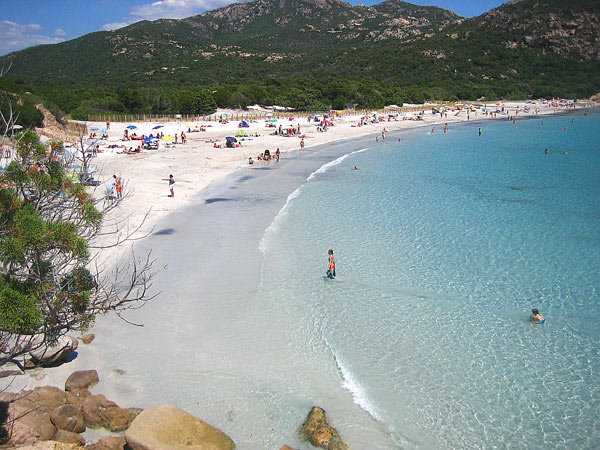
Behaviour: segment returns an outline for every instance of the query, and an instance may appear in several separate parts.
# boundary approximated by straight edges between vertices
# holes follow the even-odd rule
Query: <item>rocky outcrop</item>
[[[86,442],[84,438],[77,433],[63,430],[58,430],[54,439],[59,442],[70,444],[76,444],[84,446]]]
[[[98,374],[96,370],[87,370],[83,371],[77,371],[71,374],[68,378],[65,384],[65,391],[74,391],[83,389],[87,389],[92,386],[99,382],[99,378]]]
[[[328,422],[325,411],[322,408],[315,406],[310,412],[305,423],[300,431],[300,435],[314,446],[324,448],[328,450],[348,450],[348,446],[344,442],[338,432]]]
[[[122,437],[104,437],[100,439],[97,443],[89,445],[85,448],[88,450],[123,450],[126,446],[126,442],[125,437],[121,436]]]
[[[133,408],[127,409],[122,409],[114,402],[109,400],[102,394],[85,396],[81,404],[81,409],[87,426],[94,427],[102,427],[114,432],[126,430],[141,410]]]
[[[231,450],[235,448],[235,444],[226,434],[197,418],[173,406],[167,405],[162,405],[150,410],[146,410],[139,414],[125,433],[127,445],[133,450],[176,449],[193,448],[199,450]]]
[[[8,414],[14,420],[11,439],[8,444],[13,446],[31,444],[37,441],[55,440],[63,442],[85,444],[84,440],[77,434],[89,427],[102,427],[114,432],[125,430],[141,410],[133,408],[127,409],[122,408],[102,395],[92,395],[87,389],[81,389],[71,392],[66,392],[54,387],[46,386],[17,393],[0,392],[0,401],[9,403]]]

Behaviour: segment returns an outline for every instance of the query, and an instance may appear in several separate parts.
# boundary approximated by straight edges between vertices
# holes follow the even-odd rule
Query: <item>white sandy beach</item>
[[[102,182],[95,194],[101,196],[106,194],[105,184],[111,180],[113,175],[120,176],[124,183],[124,192],[127,196],[115,211],[118,218],[128,217],[130,226],[136,227],[148,216],[137,236],[142,236],[150,232],[158,221],[174,211],[189,204],[206,188],[222,181],[229,175],[241,168],[248,167],[248,157],[252,157],[256,165],[277,163],[258,161],[256,157],[268,148],[273,155],[278,148],[284,159],[287,152],[300,149],[300,136],[289,137],[272,135],[278,128],[267,128],[268,121],[262,120],[249,123],[249,128],[238,128],[239,121],[230,121],[226,124],[215,122],[191,122],[184,121],[164,123],[151,122],[125,123],[110,123],[106,144],[101,145],[102,153],[92,160],[92,166],[98,169],[97,179]],[[280,119],[274,124],[286,128],[301,126],[301,136],[305,136],[305,150],[310,152],[310,147],[344,139],[351,139],[368,134],[381,138],[382,130],[392,133],[417,127],[430,126],[435,128],[435,132],[442,133],[446,122],[451,130],[453,124],[484,120],[506,120],[510,115],[517,119],[534,115],[545,115],[565,112],[566,108],[555,107],[549,104],[528,104],[524,102],[508,102],[488,108],[492,111],[504,109],[504,114],[499,114],[494,118],[487,116],[480,110],[470,112],[469,119],[465,108],[459,112],[449,110],[445,117],[432,114],[432,105],[424,106],[423,120],[402,120],[380,116],[382,121],[359,126],[361,115],[339,117],[334,120],[334,125],[325,132],[318,132],[316,122],[308,122],[306,118]],[[183,130],[187,136],[187,144],[174,144],[162,140],[158,150],[145,150],[141,153],[133,155],[121,154],[122,148],[109,148],[110,145],[136,146],[141,141],[122,141],[123,133],[128,125],[137,126],[136,135],[147,135],[160,131],[168,136],[180,135]],[[226,136],[235,136],[237,130],[243,130],[250,136],[258,133],[259,137],[244,137],[239,148],[214,148],[214,140],[224,145]],[[176,178],[174,199],[169,197],[168,182],[163,180],[171,174]],[[116,248],[103,251],[102,259],[115,258]],[[188,124],[195,127],[206,126],[207,131],[187,133]],[[104,122],[87,123],[88,129],[105,126]],[[106,223],[114,223],[114,217],[108,217]],[[157,125],[164,125],[159,130],[152,130]],[[405,117],[413,117],[413,113],[406,112]]]

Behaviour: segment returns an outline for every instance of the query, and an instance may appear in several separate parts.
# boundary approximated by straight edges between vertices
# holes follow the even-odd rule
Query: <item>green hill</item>
[[[378,107],[385,104],[432,99],[513,98],[552,96],[584,97],[600,91],[599,2],[588,0],[527,0],[513,1],[473,19],[465,19],[448,10],[414,5],[398,0],[390,0],[370,7],[354,6],[338,0],[255,0],[230,5],[200,15],[178,20],[143,21],[115,31],[93,33],[64,43],[34,47],[7,55],[0,64],[12,63],[10,76],[0,80],[4,89],[14,92],[30,91],[50,100],[65,111],[80,115],[96,111],[165,113],[180,111],[182,96],[195,90],[203,90],[213,96],[219,106],[245,106],[252,103],[282,104],[298,108]]]

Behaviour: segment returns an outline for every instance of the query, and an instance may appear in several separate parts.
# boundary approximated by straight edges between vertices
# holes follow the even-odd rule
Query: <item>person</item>
[[[115,192],[116,181],[113,179],[106,183],[106,194],[108,199],[110,200],[114,200],[114,190]]]
[[[300,143],[301,151],[303,151],[305,146],[304,138],[303,140],[302,138]]]
[[[547,147],[545,150],[545,154],[549,154],[549,150]]]
[[[532,309],[532,313],[530,317],[530,320],[534,323],[544,323],[545,319],[543,315],[540,314],[537,308],[533,308],[535,309]]]
[[[168,181],[169,183],[170,194],[169,197],[173,198],[174,196],[174,187],[175,181],[173,175],[171,174],[168,179],[163,179],[163,181]]]
[[[110,122],[107,118],[106,123],[106,129],[109,130],[110,128]]]
[[[251,156],[248,158],[248,163],[249,165],[253,165],[254,163],[254,162]]]
[[[122,198],[122,182],[121,178],[116,176],[117,175],[113,175],[114,181],[115,179],[117,197],[118,199]]]
[[[278,163],[280,159],[280,150],[278,147],[275,154],[275,158]]]
[[[480,127],[478,130],[478,135],[481,136],[482,135],[482,131]]]
[[[335,260],[333,254],[333,250],[329,248],[328,253],[329,257],[328,258],[328,269],[326,273],[328,278],[338,280],[336,276]]]
[[[360,168],[359,168],[356,166],[355,166],[350,170],[360,170]]]

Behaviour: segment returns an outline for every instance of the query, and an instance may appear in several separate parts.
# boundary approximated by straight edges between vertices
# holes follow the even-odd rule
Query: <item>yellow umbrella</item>
[[[162,139],[168,141],[172,141],[173,139],[173,137],[169,136],[163,136]]]

